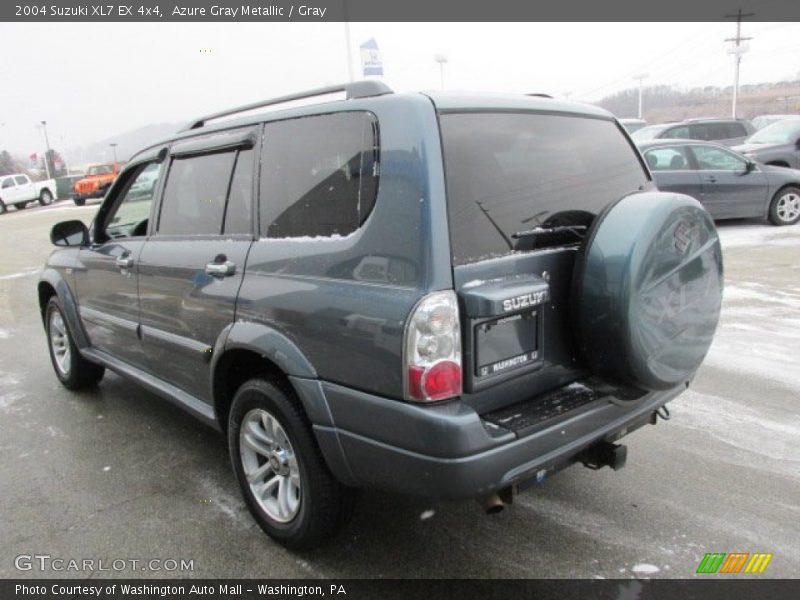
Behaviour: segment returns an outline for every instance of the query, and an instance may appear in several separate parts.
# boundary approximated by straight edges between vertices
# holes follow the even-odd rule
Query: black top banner
[[[0,21],[15,22],[167,22],[292,22],[415,22],[492,22],[515,21],[546,22],[562,21],[573,22],[591,21],[610,22],[662,21],[675,22],[722,21],[741,10],[750,21],[800,21],[800,2],[781,0],[673,0],[663,2],[634,0],[310,0],[306,3],[289,0],[187,0],[182,2],[150,0],[83,0],[11,0],[0,3]]]

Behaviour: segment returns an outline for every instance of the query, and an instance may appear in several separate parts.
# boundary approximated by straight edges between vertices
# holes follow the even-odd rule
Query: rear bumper
[[[345,484],[376,487],[436,499],[454,499],[476,497],[513,485],[544,477],[549,473],[575,461],[580,453],[599,441],[613,441],[628,432],[653,420],[654,412],[686,389],[682,386],[661,392],[652,392],[632,404],[616,404],[609,396],[600,397],[581,409],[565,414],[530,433],[515,433],[505,428],[492,426],[468,406],[457,402],[438,406],[422,407],[366,394],[331,384],[309,385],[307,380],[300,394],[305,404],[313,404],[310,414],[316,435],[328,463],[335,475]]]

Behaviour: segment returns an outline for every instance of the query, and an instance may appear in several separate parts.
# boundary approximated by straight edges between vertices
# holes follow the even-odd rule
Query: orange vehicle
[[[73,199],[76,205],[83,206],[88,198],[102,198],[107,190],[116,178],[124,164],[111,162],[92,165],[87,170],[86,177],[76,182],[73,186]]]

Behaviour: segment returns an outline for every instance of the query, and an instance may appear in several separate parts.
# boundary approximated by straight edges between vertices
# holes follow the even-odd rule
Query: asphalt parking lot
[[[50,251],[48,232],[54,222],[78,217],[89,223],[97,204],[81,208],[65,202],[0,215],[0,505],[0,577],[54,576],[87,577],[87,573],[16,570],[14,558],[21,554],[43,554],[70,559],[192,559],[193,573],[124,570],[122,576],[267,577],[562,577],[567,578],[692,577],[705,552],[769,552],[775,555],[762,577],[796,577],[800,570],[800,227],[776,228],[754,220],[720,224],[726,267],[726,286],[722,321],[715,343],[691,390],[671,404],[672,421],[637,431],[628,438],[628,465],[618,473],[573,467],[518,497],[513,506],[499,515],[485,516],[475,502],[436,503],[366,491],[350,525],[327,547],[297,556],[267,539],[247,513],[230,470],[223,438],[162,400],[109,372],[95,391],[77,394],[63,390],[52,373],[36,299],[37,272]]]

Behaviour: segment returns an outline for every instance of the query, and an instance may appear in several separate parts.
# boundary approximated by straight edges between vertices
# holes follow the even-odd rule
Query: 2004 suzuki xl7
[[[372,80],[261,102],[201,118],[168,140],[132,157],[109,191],[90,229],[77,220],[57,224],[50,235],[55,246],[37,288],[55,374],[69,390],[98,383],[107,367],[139,383],[227,433],[234,471],[252,515],[267,533],[290,548],[307,548],[333,532],[349,512],[355,487],[372,486],[433,498],[480,498],[491,509],[511,500],[512,493],[570,463],[620,468],[626,456],[618,438],[666,413],[664,405],[685,390],[709,348],[721,306],[722,258],[717,233],[710,217],[692,197],[656,192],[645,163],[618,122],[602,109],[547,98],[509,95],[398,94]],[[315,96],[328,101],[300,107],[285,103]]]

